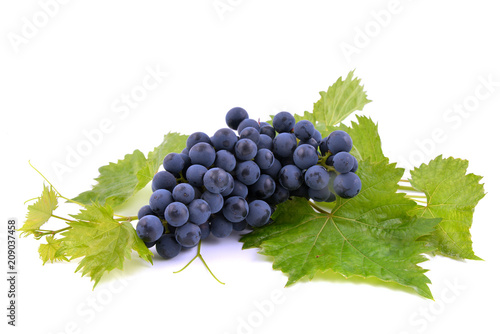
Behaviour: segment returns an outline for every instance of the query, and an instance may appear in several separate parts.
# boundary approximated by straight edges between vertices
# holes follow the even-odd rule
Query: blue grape
[[[259,144],[258,142],[257,147],[259,149],[263,149],[263,148],[267,149],[272,150],[273,144],[273,139],[267,135],[265,134],[260,134]]]
[[[215,150],[209,143],[201,142],[196,144],[190,149],[189,154],[192,164],[199,164],[204,166],[208,168],[214,163],[216,156]]]
[[[156,243],[156,248],[157,252],[162,258],[169,259],[173,258],[179,254],[182,248],[182,246],[177,242],[174,234],[163,234]]]
[[[145,216],[148,215],[155,215],[155,212],[151,209],[150,205],[145,205],[139,209],[138,214],[138,219],[140,219]]]
[[[353,145],[351,137],[344,131],[340,130],[336,130],[329,135],[327,141],[327,145],[330,152],[334,155],[340,152],[349,152],[352,148]]]
[[[337,175],[334,181],[333,187],[335,192],[339,197],[346,198],[351,198],[356,196],[360,192],[361,188],[361,180],[355,173],[349,172],[348,173],[342,174]]]
[[[278,204],[285,202],[290,196],[290,194],[288,190],[280,185],[281,184],[277,184],[276,187],[275,191],[271,197],[269,201],[272,203],[277,205]]]
[[[310,188],[304,183],[302,183],[299,188],[290,191],[290,196],[301,197],[308,199],[310,198],[309,194],[309,190]]]
[[[222,196],[225,197],[231,194],[234,188],[234,179],[232,175],[228,173],[229,181],[228,185],[224,191],[222,192],[221,193]]]
[[[358,167],[358,163],[357,159],[353,156],[353,159],[354,163],[352,169],[350,171],[354,173],[357,171]]]
[[[215,166],[223,169],[227,172],[230,172],[234,170],[236,166],[236,159],[234,155],[230,152],[226,150],[218,150],[216,154],[216,159],[214,164]]]
[[[279,133],[291,132],[295,125],[295,120],[293,116],[289,112],[283,111],[275,115],[273,119],[273,126],[275,130]]]
[[[354,166],[354,162],[355,158],[350,154],[346,152],[339,152],[333,156],[333,166],[337,172],[342,174],[345,173],[350,172]]]
[[[294,131],[295,134],[297,138],[304,141],[312,138],[314,134],[315,130],[314,124],[307,120],[301,120],[295,124]]]
[[[276,158],[270,168],[262,170],[262,173],[265,174],[269,175],[274,179],[276,179],[277,178],[279,173],[281,170],[282,166],[281,162],[277,159]]]
[[[285,165],[280,171],[279,176],[279,181],[282,186],[290,191],[296,190],[301,186],[303,182],[303,178],[301,170],[297,166],[293,165]]]
[[[210,216],[211,214],[211,209],[209,205],[205,200],[201,199],[196,199],[191,202],[188,207],[189,215],[189,221],[198,225],[200,225],[206,222]]]
[[[310,198],[317,202],[324,202],[329,198],[331,193],[330,192],[328,188],[328,186],[327,186],[322,189],[317,190],[315,189],[309,188],[308,190],[308,194]]]
[[[156,245],[156,241],[154,242],[144,242],[145,246],[148,248],[150,248]]]
[[[230,179],[227,172],[220,168],[212,168],[208,170],[205,174],[203,178],[203,184],[207,190],[213,193],[221,193],[226,189],[229,184]]]
[[[269,123],[263,122],[261,123],[260,124],[260,134],[263,134],[268,136],[272,139],[275,137],[276,133],[275,129]]]
[[[194,164],[189,167],[186,172],[186,178],[187,180],[192,186],[199,187],[203,186],[203,177],[206,172],[207,172],[207,168],[205,166],[197,164]]]
[[[238,138],[234,132],[230,129],[226,128],[222,128],[222,129],[217,130],[214,135],[213,137],[212,135],[211,141],[216,151],[221,150],[233,151]]]
[[[290,133],[279,133],[273,140],[273,148],[272,150],[275,155],[281,158],[292,157],[294,152],[297,147],[297,143],[295,135]]]
[[[318,156],[317,151],[314,147],[308,144],[304,144],[297,147],[293,154],[293,160],[295,165],[301,169],[306,169],[317,164],[318,160]]]
[[[260,132],[254,128],[252,127],[248,127],[244,129],[243,129],[240,134],[240,139],[249,139],[256,143],[257,145],[260,139]]]
[[[240,107],[236,107],[231,109],[227,112],[225,120],[228,127],[234,130],[236,130],[241,122],[244,120],[249,118],[249,116],[246,110]]]
[[[251,160],[256,156],[258,149],[257,150],[257,145],[252,140],[244,138],[244,139],[237,140],[239,141],[235,144],[235,156],[240,160],[244,161]]]
[[[258,180],[257,181],[257,182],[250,186],[250,190],[253,195],[258,199],[265,199],[271,197],[275,191],[276,187],[276,184],[272,177],[268,175],[264,174],[262,174]]]
[[[140,239],[141,239],[145,242],[154,242],[158,240],[164,232],[164,228],[162,222],[158,217],[151,215],[146,215],[139,220],[136,227],[136,232]]]
[[[244,198],[239,196],[233,196],[235,197],[230,197],[226,199],[223,207],[222,212],[225,218],[229,221],[234,223],[239,222],[243,220],[247,217],[248,213],[248,204]]]
[[[155,191],[159,189],[165,189],[171,191],[172,191],[175,186],[177,183],[175,176],[171,173],[167,171],[158,171],[154,176],[152,182],[152,190]]]
[[[321,139],[321,141],[319,143],[319,147],[321,155],[325,156],[329,149],[328,148],[327,141],[328,137]]]
[[[222,209],[224,202],[223,196],[219,193],[212,193],[208,191],[206,191],[201,195],[201,199],[206,201],[209,205],[211,210],[211,213],[214,214],[218,212]]]
[[[322,137],[321,133],[317,130],[315,130],[312,138],[316,140],[315,141],[319,144],[321,142],[322,138]]]
[[[180,202],[187,205],[193,201],[195,196],[195,192],[194,187],[187,183],[180,183],[174,188],[172,192],[172,196],[175,201]]]
[[[202,224],[198,225],[200,227],[201,235],[200,240],[203,240],[207,238],[210,234],[210,225],[208,221]]]
[[[163,161],[163,165],[166,171],[170,172],[174,174],[180,173],[183,170],[185,163],[184,159],[182,158],[180,154],[176,153],[170,153],[165,156],[165,157]]]
[[[150,196],[149,204],[152,211],[157,215],[162,217],[165,209],[173,200],[172,194],[170,191],[163,189],[159,189],[152,193],[151,198]]]
[[[188,155],[189,154],[189,150],[186,146],[181,152],[182,153]]]
[[[249,212],[246,218],[246,222],[251,226],[255,227],[259,227],[263,226],[268,223],[271,216],[271,209],[268,203],[264,201],[260,200],[255,200],[250,202],[248,206],[249,208]]]
[[[314,190],[319,190],[327,187],[329,182],[330,178],[328,171],[324,167],[316,165],[308,169],[305,174],[304,177],[305,182],[308,187]]]
[[[303,140],[299,141],[298,146],[306,144],[308,144],[312,146],[317,150],[318,150],[319,146],[318,142],[313,138],[311,138],[307,140]]]
[[[325,164],[329,166],[333,166],[333,157],[334,157],[333,155],[329,155],[326,160],[325,163]]]
[[[237,130],[238,134],[242,134],[241,133],[244,129],[248,127],[252,127],[259,131],[260,131],[260,126],[258,122],[252,119],[245,119],[239,124]]]
[[[189,213],[188,209],[186,205],[180,202],[173,202],[167,206],[164,213],[165,219],[171,226],[178,227],[184,225],[188,221],[189,217]]]
[[[259,178],[261,174],[260,169],[257,164],[253,161],[244,161],[237,164],[236,169],[236,177],[239,181],[248,186],[254,184]]]
[[[187,138],[186,145],[187,150],[190,150],[195,144],[203,142],[206,143],[211,144],[211,142],[210,138],[206,133],[200,132],[196,132],[192,134]]]
[[[255,161],[260,168],[263,169],[267,169],[271,167],[275,160],[274,155],[269,149],[259,149],[255,158]]]
[[[236,223],[232,223],[232,230],[235,231],[239,232],[245,230],[247,228],[247,224],[246,220],[243,220],[243,221]]]
[[[177,228],[175,232],[175,236],[176,240],[180,245],[184,247],[189,248],[193,247],[197,245],[201,239],[201,231],[199,226],[195,224],[189,222]]]
[[[237,180],[234,180],[234,186],[233,191],[228,195],[231,196],[240,196],[244,198],[246,198],[248,195],[248,187],[244,184],[241,182]]]
[[[229,236],[233,229],[233,224],[224,217],[225,216],[220,215],[216,215],[211,221],[211,224],[210,228],[211,232],[215,237],[220,238],[224,238],[228,236]]]

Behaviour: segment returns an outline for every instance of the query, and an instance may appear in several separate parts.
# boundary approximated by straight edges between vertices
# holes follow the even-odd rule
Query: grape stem
[[[197,254],[181,269],[177,271],[173,272],[175,273],[179,273],[181,272],[189,266],[196,258],[200,258],[204,265],[210,273],[214,279],[218,282],[223,285],[225,285],[225,283],[224,283],[217,278],[210,269],[206,262],[201,254],[201,240],[198,244],[197,250]]]

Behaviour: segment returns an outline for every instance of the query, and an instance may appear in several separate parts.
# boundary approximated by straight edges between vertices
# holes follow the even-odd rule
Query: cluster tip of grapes
[[[152,181],[152,194],[148,203],[139,210],[136,232],[149,248],[154,246],[161,257],[169,259],[179,254],[182,249],[195,247],[200,241],[212,235],[217,238],[227,237],[233,231],[242,231],[272,223],[271,217],[277,205],[286,201],[292,196],[304,197],[319,202],[334,202],[337,197],[352,198],[360,192],[362,182],[355,173],[358,167],[357,159],[349,153],[353,145],[351,137],[344,131],[336,130],[324,138],[309,120],[296,122],[292,114],[284,111],[278,113],[271,124],[250,119],[246,110],[236,106],[226,113],[227,128],[218,129],[212,137],[203,132],[195,132],[188,137],[185,147],[181,153],[170,153],[165,156],[163,163],[164,170],[157,172]]]

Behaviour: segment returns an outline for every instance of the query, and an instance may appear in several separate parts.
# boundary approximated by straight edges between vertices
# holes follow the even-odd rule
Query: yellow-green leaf
[[[34,233],[38,229],[45,223],[49,220],[53,212],[57,207],[58,203],[57,200],[57,196],[53,188],[51,186],[50,188],[44,185],[44,188],[41,196],[37,200],[34,204],[28,206],[27,218],[24,224],[19,230],[21,232],[20,236],[27,236]]]
[[[61,245],[61,239],[56,239],[51,235],[46,237],[47,244],[40,244],[38,251],[39,251],[40,258],[44,265],[48,260],[52,263],[56,261],[69,261],[65,255],[61,253],[56,256],[56,252],[60,249]]]

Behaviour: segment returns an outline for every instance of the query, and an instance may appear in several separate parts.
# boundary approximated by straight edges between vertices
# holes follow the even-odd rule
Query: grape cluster
[[[184,248],[192,248],[211,234],[218,238],[227,237],[233,231],[241,231],[269,224],[276,206],[294,196],[304,197],[319,202],[334,202],[336,197],[351,198],[357,195],[361,188],[361,181],[355,173],[358,167],[357,159],[348,152],[352,149],[352,139],[346,132],[338,130],[323,138],[310,121],[302,120],[296,123],[294,118],[289,112],[279,112],[271,124],[250,119],[244,108],[235,107],[226,114],[226,122],[229,128],[220,129],[211,137],[202,132],[195,132],[188,137],[185,149],[180,153],[169,153],[163,160],[164,170],[157,172],[152,181],[152,194],[148,205],[143,206],[138,213],[139,221],[135,230],[148,247],[156,246],[157,253],[164,258],[173,258]]]

